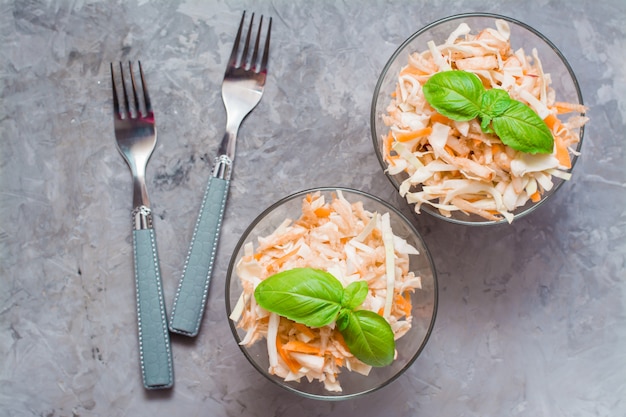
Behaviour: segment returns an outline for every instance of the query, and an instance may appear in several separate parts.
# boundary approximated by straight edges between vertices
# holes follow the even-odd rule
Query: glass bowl
[[[339,400],[357,397],[376,390],[388,384],[402,374],[413,363],[425,346],[433,328],[437,308],[438,292],[436,273],[431,257],[422,239],[414,227],[398,210],[376,197],[360,191],[337,187],[311,189],[299,192],[282,199],[268,208],[256,218],[243,234],[235,248],[227,271],[225,295],[226,310],[233,336],[247,359],[258,371],[271,381],[287,390],[309,398],[324,400]],[[419,251],[419,255],[410,255],[409,270],[421,277],[422,287],[411,294],[412,308],[412,325],[409,331],[396,341],[397,358],[390,365],[383,367],[374,367],[367,376],[342,368],[337,378],[343,391],[337,392],[326,390],[323,383],[317,380],[310,382],[304,377],[298,382],[286,382],[280,377],[269,373],[269,362],[267,344],[264,337],[248,347],[240,344],[246,333],[230,317],[242,292],[241,281],[236,272],[236,265],[244,254],[244,246],[248,243],[253,243],[256,251],[260,237],[268,236],[287,218],[297,220],[302,214],[302,200],[309,194],[320,192],[327,202],[339,191],[349,203],[362,202],[365,211],[390,214],[390,223],[394,234],[404,239]]]
[[[485,28],[496,28],[495,22],[500,19],[508,23],[510,30],[510,41],[513,52],[523,47],[526,56],[530,56],[533,48],[537,50],[544,72],[551,75],[551,87],[555,90],[556,101],[583,105],[582,95],[575,74],[563,55],[553,43],[535,29],[512,18],[495,14],[481,13],[467,13],[444,18],[428,25],[416,32],[400,45],[385,65],[376,85],[371,106],[371,133],[376,154],[383,170],[395,188],[399,191],[401,183],[410,176],[405,172],[391,174],[387,171],[388,165],[384,156],[384,138],[389,132],[389,127],[383,122],[383,116],[387,111],[392,95],[395,91],[399,73],[408,62],[410,53],[428,51],[428,41],[433,41],[436,45],[442,44],[461,23],[468,24],[473,35]],[[444,214],[429,204],[422,204],[420,209],[434,216],[449,222],[467,225],[483,225],[507,223],[507,219],[488,220],[475,214],[469,214],[459,211],[454,211]],[[545,191],[541,199],[534,203],[530,201],[511,212],[516,219],[531,212],[548,201],[566,180],[553,176],[553,188]],[[575,148],[575,152],[571,155],[571,168],[565,172],[572,172],[582,145],[584,126],[571,129],[580,139]],[[422,186],[413,184],[410,192],[421,191]],[[579,111],[570,114],[585,116]]]

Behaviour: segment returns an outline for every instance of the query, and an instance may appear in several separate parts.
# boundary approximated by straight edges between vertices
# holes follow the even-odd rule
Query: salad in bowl
[[[422,209],[452,222],[471,224],[509,223],[543,203],[568,178],[581,148],[584,124],[588,121],[577,81],[568,63],[555,46],[535,30],[522,23],[503,16],[483,14],[467,14],[451,17],[430,25],[410,37],[390,59],[377,85],[372,106],[372,133],[376,151],[382,166],[400,193],[419,213]]]
[[[386,385],[407,369],[425,345],[434,322],[437,294],[435,273],[428,251],[414,228],[397,210],[375,197],[358,191],[342,188],[321,188],[297,193],[280,201],[261,214],[243,235],[232,259],[228,272],[226,298],[227,310],[234,336],[245,355],[256,368],[273,382],[305,396],[320,399],[342,399],[364,394]]]

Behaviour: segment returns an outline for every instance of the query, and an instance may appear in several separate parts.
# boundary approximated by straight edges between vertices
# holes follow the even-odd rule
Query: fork
[[[231,176],[238,130],[244,118],[254,109],[261,99],[266,81],[272,19],[270,16],[265,38],[264,47],[259,48],[262,35],[263,16],[261,16],[254,45],[251,49],[251,36],[254,18],[252,13],[246,37],[243,43],[243,50],[240,55],[240,46],[246,14],[244,10],[222,83],[222,97],[227,116],[226,131],[221,142],[201,205],[193,233],[188,254],[183,269],[183,273],[174,300],[169,326],[170,331],[193,337],[197,335],[207,300],[208,292]]]
[[[120,106],[113,63],[111,63],[111,76],[113,95],[114,117],[114,127],[117,146],[129,167],[133,178],[133,208],[132,213],[134,265],[135,277],[140,361],[143,383],[146,389],[170,388],[173,384],[172,356],[168,330],[157,250],[151,210],[145,180],[146,167],[156,145],[157,137],[154,115],[140,61],[138,64],[143,94],[143,105],[141,105],[132,64],[128,63],[132,95],[129,99],[123,65],[120,61],[119,66],[122,102],[124,106]]]

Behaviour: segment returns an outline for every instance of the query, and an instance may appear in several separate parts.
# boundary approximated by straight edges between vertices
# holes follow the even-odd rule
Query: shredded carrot
[[[584,113],[586,110],[585,106],[580,104],[569,103],[563,102],[556,102],[555,101],[554,106],[559,114],[567,113],[572,112],[577,112]]]
[[[445,116],[437,112],[435,112],[429,116],[432,123],[439,123],[443,124],[452,125],[452,120]]]
[[[400,73],[400,75],[404,75],[408,74],[420,76],[423,75],[427,75],[426,73],[422,71],[415,67],[410,66],[406,66]]]
[[[491,148],[492,154],[494,156],[502,152],[504,152],[504,148],[502,145],[498,144],[492,144]]]
[[[412,307],[411,299],[410,298],[410,294],[406,293],[405,294],[405,295],[400,294],[396,294],[394,298],[394,301],[398,307],[404,314],[407,317],[411,315]]]
[[[326,206],[322,206],[314,210],[314,214],[319,218],[325,218],[329,216],[331,212],[331,211],[330,207]]]
[[[550,130],[554,131],[556,127],[560,126],[560,121],[555,115],[551,113],[544,120],[544,121],[549,128]]]
[[[335,331],[334,337],[337,342],[342,345],[342,347],[349,351],[349,349],[345,341],[345,340],[341,334],[342,333],[336,332]]]
[[[298,361],[297,361],[283,348],[284,346],[280,336],[277,335],[276,341],[277,349],[279,354],[283,360],[287,365],[291,372],[298,373],[301,367]]]
[[[556,157],[561,165],[566,168],[571,168],[571,159],[566,144],[561,136],[555,136],[554,138],[556,150]]]
[[[307,337],[307,338],[312,339],[316,338],[318,336],[316,334],[312,329],[305,325],[300,323],[295,322],[294,321],[293,326],[299,334],[300,333],[301,333]]]
[[[539,191],[537,191],[530,196],[531,201],[535,203],[541,200],[541,195]]]
[[[282,346],[282,350],[302,353],[321,355],[320,348],[311,344],[300,341],[295,339],[291,340]]]
[[[387,160],[391,165],[395,165],[395,164],[394,160],[398,157],[391,154],[392,150],[392,146],[394,139],[391,131],[390,131],[384,141],[384,148],[385,157]]]
[[[419,138],[430,135],[432,131],[432,127],[428,127],[416,130],[408,132],[397,132],[395,135],[396,140],[400,142],[407,142]]]
[[[275,271],[279,269],[283,264],[299,251],[298,247],[293,250],[280,257],[275,259],[267,266],[267,270],[270,271]]]

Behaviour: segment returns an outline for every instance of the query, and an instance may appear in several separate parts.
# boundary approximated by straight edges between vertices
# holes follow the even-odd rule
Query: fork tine
[[[251,35],[254,19],[254,12],[252,15],[247,33],[243,51],[240,63],[240,67],[246,68],[247,70],[250,64],[248,60],[248,53],[250,42]]]
[[[117,91],[114,74],[113,62],[110,63],[111,79],[113,95],[113,101],[114,115],[119,118],[120,118],[120,109]]]
[[[261,35],[261,31],[263,22],[263,16],[261,15],[259,22],[259,24],[256,38],[255,43],[253,54],[251,61],[251,67],[250,69],[256,72],[257,67],[258,51],[259,44]]]
[[[130,74],[132,90],[134,102],[134,116],[138,118],[141,114],[141,110],[137,92],[137,88],[131,60],[128,64]],[[130,111],[129,109],[129,113],[130,115]]]
[[[270,39],[272,22],[272,18],[270,16],[268,26],[267,33],[263,55],[261,63],[260,72],[266,73],[267,72],[270,43]],[[260,27],[259,30],[260,32]],[[257,40],[258,42],[258,37]]]
[[[142,68],[141,63],[139,60],[138,63],[140,74],[140,78],[141,80],[144,99],[145,104],[146,112],[148,116],[152,113],[152,108],[147,86]]]
[[[231,68],[236,67],[238,54],[238,50],[242,32],[245,16],[245,11],[244,11],[242,16],[238,30],[231,53],[228,63],[228,67]]]
[[[130,118],[130,108],[128,95],[126,85],[123,68],[123,66],[121,62],[119,62],[120,72],[121,76],[122,88],[123,92],[125,109],[128,117]]]

